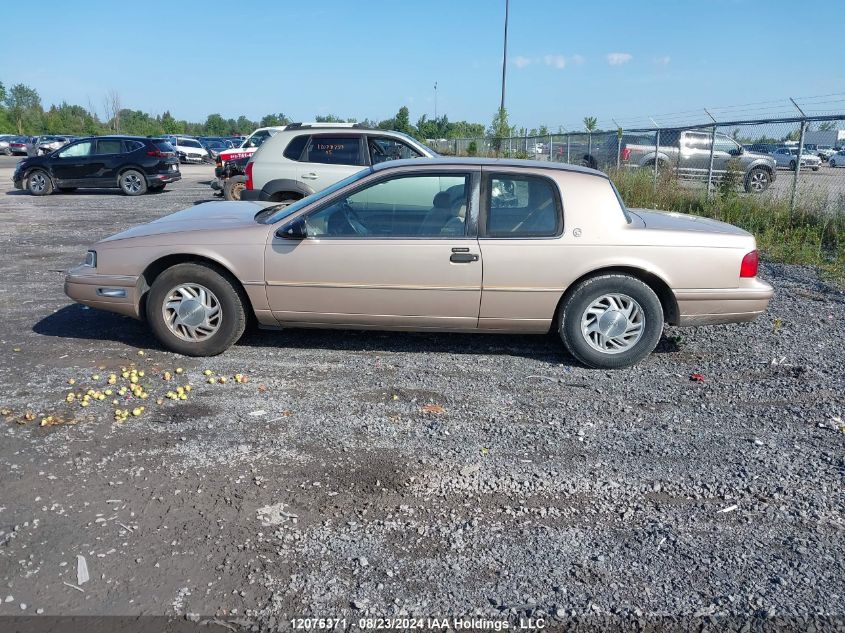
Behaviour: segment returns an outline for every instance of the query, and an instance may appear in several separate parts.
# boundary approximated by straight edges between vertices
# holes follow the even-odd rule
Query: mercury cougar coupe
[[[158,340],[169,350],[192,356],[220,355],[240,338],[251,316],[263,327],[356,328],[391,330],[524,333],[557,332],[571,355],[586,365],[598,368],[628,367],[649,355],[658,342],[665,323],[681,326],[752,321],[767,308],[773,288],[757,279],[758,259],[754,236],[732,225],[689,215],[627,208],[606,174],[587,168],[543,162],[458,158],[389,161],[365,169],[313,195],[288,205],[250,202],[208,202],[100,240],[87,254],[85,263],[67,272],[65,294],[82,304],[146,320]]]

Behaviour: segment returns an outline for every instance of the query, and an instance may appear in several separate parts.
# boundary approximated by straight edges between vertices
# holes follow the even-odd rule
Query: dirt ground
[[[667,330],[656,353],[635,368],[614,373],[577,366],[554,337],[302,331],[251,332],[227,354],[208,360],[180,357],[160,349],[142,323],[72,304],[63,293],[63,270],[81,261],[89,243],[125,228],[212,198],[210,166],[183,167],[184,179],[161,194],[130,198],[105,189],[35,198],[11,188],[12,159],[0,159],[0,266],[0,615],[161,615],[287,629],[293,616],[343,617],[360,629],[366,617],[475,615],[492,619],[540,618],[553,627],[577,617],[601,630],[607,618],[710,617],[837,621],[845,614],[845,421],[845,294],[808,269],[768,264],[761,273],[778,291],[769,313],[753,324]],[[118,390],[141,384],[147,399]],[[80,582],[80,557],[90,579]]]

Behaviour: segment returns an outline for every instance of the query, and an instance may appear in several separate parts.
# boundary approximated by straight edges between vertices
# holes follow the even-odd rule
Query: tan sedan
[[[68,272],[64,292],[79,303],[146,320],[163,345],[178,353],[201,356],[222,353],[241,337],[250,314],[264,327],[365,328],[391,330],[524,333],[545,333],[555,329],[572,355],[591,367],[612,368],[628,366],[647,356],[658,343],[664,324],[693,325],[750,321],[766,310],[773,288],[758,279],[755,237],[729,224],[693,216],[625,208],[608,177],[595,170],[540,162],[444,158],[381,163],[288,206],[243,202],[213,202],[199,205],[107,238],[94,245],[84,264]]]

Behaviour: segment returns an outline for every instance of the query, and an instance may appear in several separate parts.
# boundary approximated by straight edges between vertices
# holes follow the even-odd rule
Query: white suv
[[[198,140],[188,137],[177,136],[175,146],[177,156],[182,163],[200,163],[210,159],[210,155]]]
[[[390,160],[412,158],[430,158],[437,155],[434,151],[407,135],[397,132],[366,128],[358,124],[313,123],[309,124],[291,124],[267,140],[255,151],[246,167],[246,189],[241,194],[241,199],[280,202],[291,202],[312,194],[369,166]]]

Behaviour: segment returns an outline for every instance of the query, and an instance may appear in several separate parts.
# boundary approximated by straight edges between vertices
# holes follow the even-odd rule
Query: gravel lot
[[[610,373],[584,369],[573,362],[554,338],[312,331],[252,332],[225,355],[204,362],[161,351],[140,322],[70,304],[62,291],[62,270],[79,261],[91,241],[210,198],[210,167],[184,167],[182,180],[160,194],[131,199],[109,190],[34,198],[11,189],[12,159],[0,159],[3,282],[0,286],[0,483],[0,615],[212,615],[273,628],[295,615],[339,617],[478,614],[491,618],[538,617],[600,630],[629,618],[733,616],[721,625],[755,616],[803,631],[809,617],[822,629],[842,626],[845,609],[845,377],[845,294],[805,268],[766,264],[761,274],[778,290],[770,312],[753,324],[667,330],[656,354],[634,369]],[[69,390],[106,389],[108,376],[134,364],[150,394],[141,415],[116,423],[110,397],[86,407],[64,401]],[[247,374],[246,383],[207,384],[204,369],[219,375]],[[191,383],[188,400],[156,402],[167,391]],[[91,580],[78,584],[77,556],[84,556]],[[162,372],[185,371],[168,382]]]

